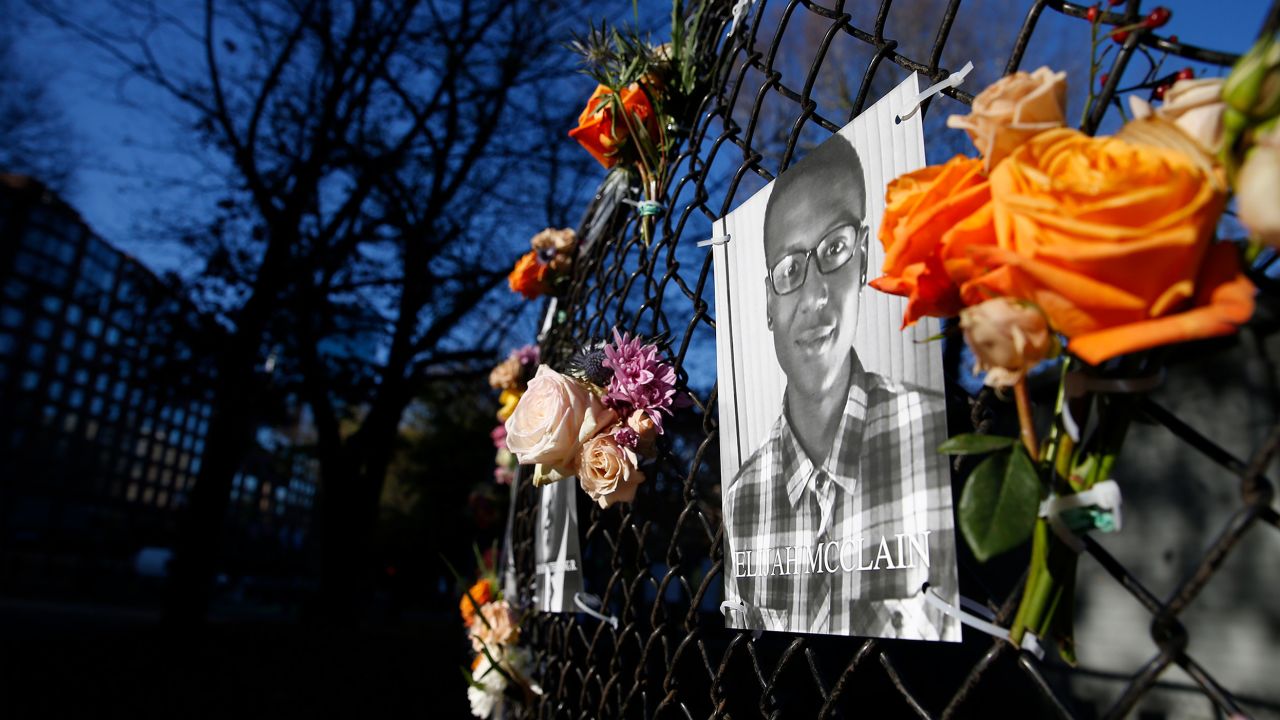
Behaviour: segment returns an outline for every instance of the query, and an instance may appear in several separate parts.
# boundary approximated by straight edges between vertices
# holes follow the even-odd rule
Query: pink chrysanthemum
[[[499,424],[490,433],[492,442],[495,448],[500,449],[506,448],[506,436],[507,434],[505,425]]]
[[[603,365],[613,371],[604,402],[614,408],[627,411],[621,414],[625,416],[636,410],[644,411],[654,423],[658,432],[663,433],[661,413],[671,414],[671,408],[674,403],[676,375],[673,367],[659,359],[658,349],[655,345],[642,343],[639,338],[632,338],[624,333],[620,334],[615,327],[613,332],[614,342],[605,346]]]

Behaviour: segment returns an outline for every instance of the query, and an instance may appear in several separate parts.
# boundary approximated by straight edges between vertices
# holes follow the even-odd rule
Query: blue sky
[[[157,270],[181,269],[187,259],[167,241],[142,235],[153,215],[170,210],[174,204],[190,205],[192,198],[175,198],[167,189],[166,178],[182,177],[197,170],[189,158],[174,150],[185,143],[173,120],[170,102],[140,84],[116,81],[117,74],[97,54],[59,33],[18,4],[14,4],[15,26],[21,37],[18,50],[25,65],[49,83],[52,97],[64,110],[76,134],[77,150],[84,162],[68,198],[98,233]],[[1187,42],[1217,49],[1239,50],[1250,44],[1269,4],[1264,0],[1232,0],[1228,2],[1206,2],[1202,0],[1165,0],[1174,15],[1167,29]]]

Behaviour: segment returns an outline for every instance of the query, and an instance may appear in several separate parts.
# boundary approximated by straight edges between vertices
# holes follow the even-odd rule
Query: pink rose
[[[574,474],[581,445],[616,420],[616,413],[603,405],[597,396],[581,384],[556,372],[546,365],[541,365],[506,424],[508,449],[515,454],[520,464],[540,464],[566,475]]]
[[[612,433],[604,433],[596,436],[583,444],[578,467],[578,477],[585,492],[602,507],[606,508],[617,502],[632,502],[639,484],[645,481],[645,475],[637,469],[637,456],[633,450],[620,444]]]

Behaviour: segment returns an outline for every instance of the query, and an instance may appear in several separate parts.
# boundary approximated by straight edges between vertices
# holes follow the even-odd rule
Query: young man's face
[[[783,194],[772,198],[765,230],[768,310],[777,359],[788,380],[788,388],[806,397],[837,390],[847,376],[859,309],[861,272],[863,264],[863,192],[856,171],[814,168],[782,189]]]

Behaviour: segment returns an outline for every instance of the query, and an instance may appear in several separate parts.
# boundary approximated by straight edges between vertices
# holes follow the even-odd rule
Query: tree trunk
[[[188,626],[200,624],[207,614],[223,525],[228,506],[232,481],[252,440],[255,415],[252,386],[257,343],[238,334],[219,359],[217,383],[213,408],[205,441],[200,472],[181,516],[164,607],[164,621],[169,624]]]
[[[359,432],[345,443],[340,459],[321,463],[321,509],[322,559],[319,604],[325,621],[337,624],[349,624],[357,620],[371,598],[376,570],[373,564],[373,540],[379,517],[381,493],[394,451],[400,415],[405,403],[401,402],[376,416],[372,412]]]

